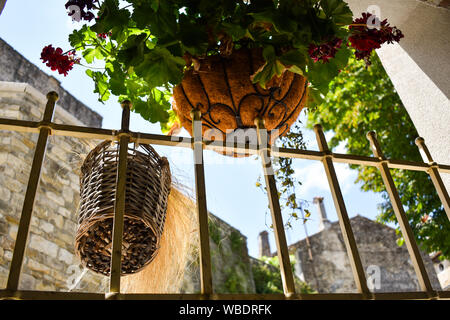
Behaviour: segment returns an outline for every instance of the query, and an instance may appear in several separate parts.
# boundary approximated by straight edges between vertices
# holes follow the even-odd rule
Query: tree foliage
[[[254,279],[256,293],[259,294],[283,293],[283,288],[278,257],[269,257],[263,256],[257,261],[252,261],[252,271]],[[297,293],[304,293],[311,294],[313,293],[318,293],[306,283],[300,280],[294,274],[294,282]],[[294,255],[290,255],[290,262],[293,274],[294,273],[295,259]]]
[[[345,142],[348,153],[362,155],[372,156],[369,142],[366,138],[366,133],[371,130],[375,130],[384,153],[387,158],[422,162],[419,151],[413,140],[418,137],[417,131],[376,54],[373,54],[372,65],[368,68],[361,62],[351,59],[348,67],[341,72],[329,85],[330,90],[322,104],[318,105],[315,111],[309,113],[307,125],[311,128],[315,123],[321,123],[325,130],[332,130],[335,134],[329,143],[331,147],[335,147],[341,142]],[[441,251],[446,258],[450,258],[450,224],[439,198],[428,175],[422,172],[394,169],[390,170],[403,204],[406,214],[415,236],[422,249],[428,252]],[[380,192],[384,200],[379,206],[380,213],[377,219],[383,223],[393,222],[398,225],[387,193],[377,167],[349,166],[359,172],[356,182],[360,182],[362,191]],[[399,238],[398,244],[403,244],[403,239]],[[398,227],[396,232],[401,235]]]

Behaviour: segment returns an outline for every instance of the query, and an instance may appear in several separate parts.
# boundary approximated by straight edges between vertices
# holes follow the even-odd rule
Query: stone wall
[[[398,238],[394,229],[358,215],[350,220],[366,276],[373,285],[372,291],[379,292],[421,291],[406,246],[398,246],[396,242]],[[298,277],[309,284],[320,293],[340,293],[357,292],[345,246],[338,222],[333,222],[330,228],[309,237],[313,261],[309,259],[306,241],[302,240],[289,247],[294,252],[297,261],[296,272]],[[441,290],[430,256],[422,252],[422,254],[430,279],[435,290]]]
[[[79,198],[79,179],[77,171],[83,158],[94,146],[95,142],[72,138],[50,136],[35,204],[19,288],[25,290],[40,290],[63,291],[75,290],[74,286],[78,283],[78,289],[85,291],[104,291],[105,279],[89,271],[83,271],[74,253],[74,240],[76,229],[76,216]],[[25,192],[38,134],[0,131],[0,287],[5,287]],[[0,117],[35,121],[41,119],[46,100],[44,95],[26,84],[0,82]],[[57,104],[54,120],[58,123],[84,125]]]
[[[252,267],[248,253],[246,238],[240,231],[234,228],[216,216],[209,214],[209,221],[210,243],[213,283],[214,293],[255,293],[255,286],[252,271]],[[194,249],[190,257],[184,279],[182,288],[182,292],[189,293],[196,293],[200,292],[200,286],[198,258],[198,249]]]

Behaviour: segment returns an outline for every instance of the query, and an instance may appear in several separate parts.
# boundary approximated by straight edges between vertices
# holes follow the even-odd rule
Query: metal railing
[[[424,155],[424,162],[420,162],[386,159],[374,132],[369,132],[367,136],[375,157],[331,153],[321,126],[317,124],[314,128],[320,151],[302,150],[283,148],[272,150],[268,145],[268,139],[264,124],[260,119],[255,120],[258,142],[256,146],[248,143],[229,143],[213,141],[207,141],[202,138],[201,126],[193,125],[193,138],[186,138],[133,132],[129,130],[130,103],[123,103],[122,126],[120,131],[52,123],[55,106],[58,96],[54,91],[47,95],[47,102],[42,121],[38,122],[8,119],[0,119],[0,130],[39,133],[22,210],[6,288],[0,291],[0,298],[7,299],[202,299],[303,299],[307,300],[338,299],[450,299],[450,291],[437,291],[433,289],[389,169],[393,168],[427,172],[430,176],[450,220],[450,199],[439,173],[450,173],[450,166],[435,163],[422,138],[416,139],[416,143]],[[26,291],[18,289],[19,282],[35,199],[49,135],[65,136],[79,138],[110,140],[119,142],[119,155],[118,176],[116,190],[115,213],[113,224],[113,245],[109,292],[105,294],[99,293]],[[126,150],[129,142],[188,148],[193,149],[194,158],[195,182],[200,245],[200,268],[201,294],[131,294],[121,293],[120,286],[121,255],[125,194]],[[284,294],[215,294],[213,290],[208,224],[203,155],[203,149],[213,149],[228,152],[259,154],[261,158],[273,224]],[[338,216],[340,226],[358,293],[348,293],[306,294],[296,293],[279,201],[275,178],[273,174],[271,156],[317,160],[323,163]],[[419,282],[421,292],[372,293],[368,288],[364,271],[334,166],[335,162],[377,167],[380,171],[389,196]],[[201,119],[200,111],[192,111],[193,124]]]

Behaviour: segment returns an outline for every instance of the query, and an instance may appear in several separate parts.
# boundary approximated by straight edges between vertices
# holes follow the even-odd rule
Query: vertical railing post
[[[279,198],[270,155],[268,134],[262,119],[258,118],[255,121],[257,129],[258,143],[259,154],[261,158],[264,172],[265,180],[271,213],[273,227],[277,249],[277,253],[280,267],[280,271],[285,295],[289,297],[295,294],[295,287],[292,269],[291,267],[288,248],[286,239],[284,226],[279,202]]]
[[[131,101],[126,100],[121,103],[123,109],[122,114],[121,130],[119,134],[119,155],[117,171],[115,202],[114,207],[112,252],[110,274],[110,284],[108,298],[114,298],[120,294],[121,265],[122,259],[122,245],[124,225],[124,217],[126,193],[126,175],[127,167],[128,145],[130,141],[129,128]]]
[[[450,221],[450,198],[448,193],[443,182],[437,167],[437,163],[433,159],[430,152],[426,145],[424,140],[422,137],[418,137],[415,142],[421,152],[422,157],[424,162],[428,163],[431,166],[428,172],[437,192],[440,199],[443,205],[448,218]]]
[[[357,247],[343,197],[337,177],[332,159],[332,155],[324,135],[322,127],[319,123],[314,126],[317,142],[320,150],[326,154],[322,160],[328,181],[339,220],[340,226],[350,263],[356,285],[359,292],[366,298],[370,298],[371,294],[370,290],[368,288],[364,270]]]
[[[21,270],[23,262],[34,205],[36,195],[39,184],[42,166],[44,161],[48,138],[51,133],[51,122],[53,118],[56,101],[58,100],[58,94],[55,92],[51,92],[47,94],[47,103],[44,112],[43,118],[40,124],[39,131],[39,135],[36,146],[25,196],[16,239],[7,284],[7,290],[13,294],[18,289]]]
[[[206,193],[204,169],[203,152],[202,124],[201,117],[201,112],[198,110],[192,110],[191,114],[192,120],[194,141],[193,146],[195,177],[197,218],[199,227],[199,231],[200,253],[199,251],[200,267],[201,293],[207,297],[213,293],[212,278],[212,271],[210,250],[208,222],[208,213],[206,199]]]
[[[418,247],[413,234],[412,229],[407,218],[400,199],[398,192],[396,188],[386,159],[382,151],[374,131],[367,132],[367,137],[370,142],[371,147],[374,154],[377,157],[381,160],[378,166],[385,186],[390,198],[392,206],[401,230],[403,236],[417,276],[421,290],[426,292],[430,298],[436,296],[436,292],[434,292]]]

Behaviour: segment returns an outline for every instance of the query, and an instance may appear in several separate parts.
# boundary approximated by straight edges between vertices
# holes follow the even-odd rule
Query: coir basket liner
[[[158,252],[160,240],[164,227],[168,196],[170,191],[171,181],[170,169],[167,159],[158,155],[150,145],[142,144],[138,146],[134,144],[129,146],[128,150],[123,242],[122,249],[122,274],[136,273],[153,260]],[[75,249],[84,266],[98,273],[109,275],[110,271],[115,193],[119,151],[118,146],[106,140],[88,154],[82,166],[80,180],[81,188],[77,235],[76,233]]]
[[[202,115],[202,132],[204,137],[213,140],[223,140],[236,129],[246,129],[255,127],[255,118],[259,117],[264,120],[266,128],[272,135],[272,140],[288,132],[290,127],[298,117],[307,100],[307,82],[305,77],[285,70],[280,77],[275,77],[266,84],[266,90],[251,82],[251,76],[257,70],[264,65],[261,49],[244,49],[235,50],[229,57],[211,56],[198,60],[198,67],[185,70],[182,82],[174,88],[173,95],[174,99],[173,108],[177,114],[182,126],[192,135],[192,119],[190,113],[192,109],[200,110]]]

